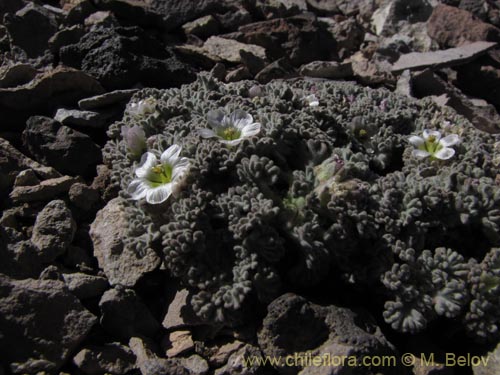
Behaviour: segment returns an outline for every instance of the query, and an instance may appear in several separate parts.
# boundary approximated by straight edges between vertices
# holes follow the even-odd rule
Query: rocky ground
[[[444,351],[450,348],[437,347],[423,334],[403,343],[400,337],[385,337],[383,322],[374,323],[364,314],[333,306],[322,307],[294,294],[286,294],[269,305],[266,317],[256,317],[253,325],[228,329],[199,325],[190,317],[185,291],[162,270],[160,258],[153,252],[140,257],[124,249],[120,224],[123,220],[101,154],[108,126],[123,115],[126,103],[142,87],[169,88],[192,82],[198,72],[208,70],[220,81],[256,80],[263,85],[271,80],[306,76],[325,79],[355,81],[364,86],[389,88],[403,95],[420,98],[429,96],[441,106],[449,106],[472,122],[477,128],[494,134],[500,130],[500,1],[490,0],[189,0],[86,0],[34,1],[2,0],[0,8],[0,94],[0,373],[149,374],[295,374],[298,370],[272,365],[243,366],[242,356],[285,355],[302,348],[326,351],[334,345],[374,354],[382,353]],[[443,374],[498,374],[498,367],[454,369],[440,365],[428,366],[418,361],[413,368],[390,370],[386,373]],[[328,374],[317,368],[300,374]],[[347,366],[334,374],[349,374]]]

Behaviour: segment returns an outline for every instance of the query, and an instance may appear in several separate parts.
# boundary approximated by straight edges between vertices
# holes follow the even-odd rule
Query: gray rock
[[[42,181],[40,184],[32,186],[20,186],[13,189],[9,196],[15,202],[47,201],[53,199],[62,194],[67,193],[72,185],[77,182],[81,181],[79,177],[77,178],[66,176],[54,178]]]
[[[169,333],[168,338],[166,338],[165,343],[166,354],[169,358],[178,356],[178,355],[194,349],[194,343],[192,337],[191,332],[187,330],[180,330],[178,331],[174,331]]]
[[[84,374],[95,375],[107,373],[119,375],[129,373],[135,369],[135,356],[131,350],[126,346],[116,343],[112,343],[101,346],[97,346],[87,347],[78,352],[73,359],[73,362]]]
[[[476,366],[472,366],[473,375],[496,375],[500,373],[500,344],[497,344],[496,348],[482,357],[483,361]]]
[[[446,82],[435,74],[430,70],[426,70],[417,74],[412,77],[412,84],[416,97],[432,96],[439,105],[452,107],[455,111],[468,119],[473,125],[479,129],[493,134],[500,133],[500,117],[495,108],[484,101],[472,100],[466,96],[459,90]]]
[[[182,328],[189,326],[198,325],[202,323],[197,319],[195,314],[191,306],[188,302],[189,292],[186,288],[181,290],[177,291],[173,300],[169,305],[167,312],[162,323],[163,327],[169,330]]]
[[[424,22],[428,20],[433,10],[432,5],[426,0],[388,0],[378,9],[372,14],[372,26],[376,34],[376,35],[389,36],[398,31],[404,25],[420,22]]]
[[[295,75],[295,70],[287,58],[281,58],[273,62],[268,65],[263,69],[255,76],[255,80],[263,84],[267,83],[274,79],[288,78]]]
[[[362,27],[358,24],[354,18],[348,18],[339,22],[330,17],[324,17],[317,20],[327,29],[335,43],[336,58],[343,59],[349,56],[353,53],[359,50],[361,45],[364,41],[365,33]]]
[[[247,344],[232,354],[230,356],[226,364],[214,372],[215,375],[257,375],[263,373],[263,369],[259,362],[259,358],[263,363],[264,358],[259,348],[249,344]],[[248,360],[249,358],[253,359],[254,363],[249,364]]]
[[[313,9],[319,11],[321,14],[326,15],[332,15],[339,12],[338,5],[337,7],[336,1],[330,0],[307,0],[307,4]]]
[[[78,103],[80,109],[85,110],[93,110],[102,108],[126,102],[128,102],[133,95],[139,90],[137,89],[129,89],[127,90],[117,90],[109,92],[104,94],[82,99]]]
[[[305,0],[257,0],[256,5],[256,9],[265,19],[284,18],[293,16],[307,11],[307,4]]]
[[[29,240],[25,240],[18,235],[18,233],[10,228],[5,228],[0,225],[0,259],[3,259],[0,263],[0,274],[4,274],[12,278],[16,279],[37,278],[42,270],[42,265],[38,256],[37,250]],[[6,225],[4,223],[5,211],[2,220],[2,225]]]
[[[243,64],[248,70],[250,74],[255,75],[259,72],[266,66],[267,62],[263,59],[257,56],[250,52],[244,50],[240,50],[240,54],[241,60]]]
[[[209,372],[209,367],[207,361],[199,355],[195,354],[187,358],[181,358],[180,363],[186,370],[188,370],[190,375],[205,375]]]
[[[375,59],[369,59],[362,54],[361,50],[349,58],[347,61],[351,62],[354,76],[358,82],[364,85],[375,85],[383,83],[392,85],[396,83],[395,76],[390,71],[391,65],[385,61],[379,61]]]
[[[289,355],[298,356],[311,352],[312,356],[334,356],[395,355],[395,350],[384,336],[379,328],[368,314],[356,313],[348,309],[334,306],[323,307],[312,303],[303,298],[292,293],[288,293],[274,300],[268,307],[268,313],[263,322],[262,328],[258,334],[259,345],[266,356],[284,358]],[[316,367],[310,362],[305,361],[299,362],[292,366],[287,366],[283,363],[275,366],[280,374],[296,374],[300,372],[301,375],[337,374],[352,371],[348,364],[337,366],[334,373],[330,366]],[[383,370],[385,375],[405,373],[403,368],[386,366]],[[365,368],[352,374],[365,374],[369,371],[376,372],[376,368]]]
[[[94,247],[94,254],[98,260],[99,266],[103,270],[111,285],[117,285],[119,284],[130,287],[134,286],[139,279],[145,274],[155,270],[160,264],[160,259],[153,249],[148,249],[146,253],[141,255],[137,254],[134,249],[127,247],[123,242],[128,226],[128,222],[121,198],[115,198],[109,202],[103,209],[98,212],[95,221],[91,224],[90,234]]]
[[[27,169],[31,169],[35,171],[40,178],[54,178],[59,177],[62,175],[54,169],[46,167],[24,155],[10,144],[9,142],[1,138],[0,139],[0,195],[6,194],[11,188],[20,172]]]
[[[129,346],[135,355],[136,357],[136,365],[140,370],[142,375],[174,374],[177,375],[190,375],[189,371],[182,366],[177,359],[169,359],[161,358],[157,355],[158,350],[152,342],[144,338],[134,337],[129,340]]]
[[[63,278],[68,288],[75,296],[81,300],[83,299],[90,298],[99,297],[108,289],[109,285],[106,279],[103,277],[85,274],[86,273],[73,273],[69,274],[67,273],[62,275]]]
[[[47,204],[37,216],[33,229],[31,240],[38,249],[40,253],[40,258],[43,262],[50,263],[57,257],[66,251],[73,239],[76,229],[76,225],[71,213],[63,200],[54,200]]]
[[[315,61],[304,65],[300,67],[299,72],[301,75],[320,78],[339,79],[347,78],[353,76],[352,64],[348,62],[340,63],[332,61]]]
[[[98,201],[100,197],[98,190],[95,188],[87,185],[83,183],[76,183],[71,186],[68,194],[71,202],[77,207],[85,211],[90,210]]]
[[[216,367],[220,367],[227,363],[230,356],[241,348],[245,345],[242,341],[235,340],[230,342],[229,342],[219,346],[216,351],[209,359],[210,363]]]
[[[75,25],[63,29],[54,34],[48,41],[48,45],[53,54],[58,54],[61,47],[76,43],[78,42],[81,37],[85,34],[85,28],[81,25]]]
[[[14,187],[25,186],[32,186],[36,185],[40,183],[40,181],[38,177],[35,172],[31,169],[27,169],[20,172],[19,173],[16,178],[14,182]]]
[[[102,315],[100,321],[103,328],[113,335],[121,339],[128,339],[136,335],[153,336],[160,326],[148,309],[133,290],[120,287],[116,287],[105,292],[100,301],[99,306]]]
[[[10,65],[0,68],[0,88],[7,88],[25,84],[33,80],[37,74],[37,70],[29,64],[17,63],[19,64]]]
[[[109,119],[114,116],[114,112],[97,112],[89,111],[71,110],[62,108],[57,110],[54,119],[64,125],[72,126],[78,126],[90,128],[100,128],[105,127],[108,123]]]
[[[440,363],[436,358],[433,363],[429,363],[427,357],[419,357],[415,356],[415,363],[413,367],[413,375],[454,375],[455,373],[453,367],[445,365],[444,363]]]
[[[16,12],[15,15],[11,14],[7,14],[4,18],[4,23],[8,30],[14,45],[18,46],[25,51],[29,58],[34,58],[43,55],[47,47],[48,40],[58,30],[58,24],[56,16],[47,9],[42,6],[32,3],[28,3],[24,8]]]
[[[14,13],[25,6],[25,4],[23,0],[3,0],[0,4],[0,20],[2,20],[5,13]]]
[[[241,43],[237,41],[216,36],[212,36],[204,43],[203,48],[206,52],[228,62],[235,63],[240,63],[242,62],[240,54],[240,49],[253,54],[262,60],[266,60],[266,52],[264,48],[256,45]]]
[[[392,65],[392,70],[395,74],[407,69],[412,70],[422,70],[426,68],[438,69],[466,63],[471,61],[487,52],[495,47],[498,43],[490,42],[473,42],[475,43],[466,44],[459,47],[445,50],[418,53],[420,52],[414,52],[403,55]]]
[[[187,23],[182,26],[182,28],[185,34],[192,34],[197,36],[201,38],[206,38],[219,32],[219,23],[217,19],[211,15],[208,15]]]
[[[409,97],[413,97],[413,91],[411,81],[411,74],[409,70],[404,70],[398,79],[395,92],[401,95]]]
[[[2,355],[2,362],[10,365],[10,370],[14,373],[35,373],[43,371],[54,373],[60,368],[79,344],[87,335],[97,319],[80,304],[76,297],[69,293],[63,282],[51,280],[13,280],[0,274],[0,331],[0,351]]]
[[[242,66],[240,67],[235,69],[227,73],[225,80],[227,82],[234,82],[238,81],[252,78],[252,76],[246,66]]]
[[[101,151],[98,145],[94,143],[90,137],[85,134],[63,125],[47,117],[39,116],[33,116],[28,120],[27,125],[23,133],[23,143],[35,157],[40,160],[56,169],[62,173],[73,175],[83,175],[95,171],[95,167],[102,159]]]

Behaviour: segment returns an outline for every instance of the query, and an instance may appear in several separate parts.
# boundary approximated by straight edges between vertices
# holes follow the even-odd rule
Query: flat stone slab
[[[403,55],[394,63],[391,70],[395,73],[403,71],[407,69],[412,70],[422,70],[426,68],[438,69],[444,67],[462,64],[468,62],[485,53],[497,45],[495,42],[475,42],[458,47],[444,50],[429,52],[425,52],[421,53],[415,52]]]
[[[128,89],[126,90],[117,90],[110,92],[104,94],[82,99],[78,102],[80,109],[85,110],[92,110],[105,107],[129,100],[139,89]]]

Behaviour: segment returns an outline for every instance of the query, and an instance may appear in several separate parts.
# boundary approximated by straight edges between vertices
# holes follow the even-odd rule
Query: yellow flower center
[[[166,165],[160,164],[153,166],[151,170],[153,173],[149,180],[152,182],[154,187],[168,183],[170,183],[172,179],[172,173],[173,169],[171,165],[165,164]]]
[[[232,140],[239,139],[241,135],[241,131],[233,127],[230,127],[220,131],[218,135],[222,137],[223,139],[228,140]]]
[[[365,138],[367,135],[367,131],[364,129],[360,129],[358,133],[359,138]]]

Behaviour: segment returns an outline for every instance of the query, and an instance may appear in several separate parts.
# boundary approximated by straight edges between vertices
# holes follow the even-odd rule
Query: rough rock
[[[305,0],[257,0],[255,5],[256,9],[260,16],[266,19],[283,18],[294,16],[308,10],[307,9],[307,4]]]
[[[25,6],[25,4],[23,0],[3,0],[0,4],[0,20],[2,20],[5,13],[14,13]]]
[[[258,375],[264,373],[263,368],[259,364],[258,359],[265,360],[259,348],[249,344],[247,344],[231,355],[225,365],[214,372],[215,375]],[[256,360],[253,364],[249,364],[247,361],[248,357]]]
[[[19,173],[16,177],[15,181],[14,182],[14,187],[25,186],[32,186],[36,185],[40,183],[40,180],[36,174],[32,169],[27,169],[20,172]]]
[[[109,285],[107,281],[104,277],[85,274],[86,273],[67,273],[62,275],[65,282],[68,288],[75,296],[81,300],[83,299],[99,297],[108,289]]]
[[[491,62],[484,58],[478,60],[455,68],[456,72],[456,80],[452,83],[465,94],[471,96],[484,99],[489,103],[500,109],[500,92],[498,89],[500,86],[500,66],[493,62]]]
[[[160,263],[160,259],[156,253],[150,248],[146,254],[140,255],[136,253],[134,249],[130,248],[123,243],[123,239],[128,226],[128,220],[126,216],[121,198],[115,198],[109,202],[103,209],[98,212],[95,221],[91,224],[90,234],[94,247],[94,254],[98,260],[99,266],[105,273],[111,285],[115,285],[119,284],[130,287],[134,286],[143,275],[156,269]]]
[[[339,10],[336,1],[330,0],[307,0],[307,4],[313,9],[319,12],[324,15],[332,15],[339,12]]]
[[[31,2],[22,9],[13,14],[7,14],[4,18],[4,23],[8,30],[13,44],[23,49],[30,58],[42,56],[47,48],[47,43],[50,38],[58,29],[58,23],[55,15],[46,8]]]
[[[106,126],[115,113],[113,112],[100,112],[73,110],[61,108],[57,110],[57,111],[53,119],[65,125],[72,126],[77,126],[89,128],[101,128]]]
[[[416,359],[415,363],[413,367],[413,375],[454,375],[455,373],[453,367],[445,365],[445,364],[438,361],[437,360],[431,364],[428,364],[427,358],[420,357],[415,357]]]
[[[71,202],[77,207],[85,211],[89,210],[98,202],[100,197],[97,189],[87,185],[83,183],[76,183],[71,186],[69,193],[69,197]]]
[[[252,77],[251,73],[250,72],[246,66],[242,66],[240,67],[235,69],[227,73],[225,80],[227,82],[234,82],[247,79],[251,79]]]
[[[264,68],[255,76],[255,80],[263,84],[267,83],[274,79],[287,78],[291,77],[295,75],[295,70],[287,58],[282,58],[275,61],[268,65]]]
[[[107,373],[119,375],[129,373],[135,369],[135,356],[131,350],[126,346],[116,343],[111,343],[101,346],[97,346],[87,347],[78,352],[73,359],[73,362],[84,374],[95,375]]]
[[[53,167],[62,173],[73,175],[83,175],[94,172],[96,164],[101,161],[102,157],[99,146],[95,144],[89,136],[65,126],[54,120],[43,116],[33,116],[28,120],[26,128],[23,133],[23,143],[36,158],[44,163]]]
[[[196,354],[194,354],[189,357],[180,359],[180,364],[188,371],[190,375],[205,375],[209,372],[209,367],[207,361],[203,358]]]
[[[99,303],[99,307],[101,311],[101,317],[100,322],[104,329],[116,337],[123,339],[128,339],[136,335],[153,336],[160,326],[146,306],[136,294],[133,290],[119,287],[105,291]]]
[[[179,331],[174,331],[169,334],[165,344],[166,348],[166,353],[167,357],[174,357],[179,355],[194,348],[194,343],[192,337],[191,332],[187,330],[183,330]]]
[[[466,63],[484,54],[491,49],[495,47],[498,43],[490,42],[474,42],[476,43],[465,44],[458,47],[444,50],[428,52],[414,52],[400,56],[400,58],[393,64],[392,71],[398,73],[406,69],[413,70],[421,70],[428,67],[433,69],[437,69]]]
[[[479,129],[491,133],[500,133],[500,117],[494,107],[483,101],[472,100],[464,95],[461,91],[449,84],[428,69],[423,72],[416,74],[412,77],[412,85],[416,97],[433,96],[439,105],[447,105],[451,107],[458,113],[465,117],[475,126]]]
[[[14,279],[37,278],[42,270],[42,265],[38,256],[37,250],[31,242],[31,241],[20,238],[15,231],[0,226],[0,259],[3,259],[0,263],[0,274],[4,274]],[[2,225],[5,225],[4,221],[6,213],[5,211],[2,217]]]
[[[193,311],[192,312],[192,308],[188,302],[189,292],[186,288],[181,290],[177,291],[173,300],[169,305],[167,312],[162,323],[163,327],[169,330],[174,329],[182,328],[188,326],[200,324]]]
[[[271,60],[275,60],[287,56],[294,66],[298,66],[316,60],[330,60],[336,57],[336,45],[330,32],[324,27],[324,23],[320,22],[311,14],[305,12],[305,14],[284,19],[276,19],[258,22],[242,26],[239,28],[238,32],[223,35],[227,37],[243,43],[254,44],[265,48],[267,56]]]
[[[201,38],[206,38],[219,32],[219,23],[217,19],[211,15],[208,15],[187,23],[182,26],[182,28],[185,34],[192,34],[197,36]]]
[[[40,184],[32,186],[20,186],[13,189],[9,196],[15,202],[22,202],[45,201],[53,199],[62,194],[67,193],[73,184],[80,181],[80,178],[76,178],[68,176],[63,176],[61,177],[48,179],[41,182]]]
[[[206,52],[228,62],[235,63],[241,63],[240,49],[246,51],[264,60],[266,59],[266,52],[264,48],[253,44],[245,44],[237,41],[216,36],[212,36],[204,43],[203,48]]]
[[[299,72],[301,75],[320,78],[337,79],[341,79],[351,77],[353,74],[352,67],[352,63],[340,63],[332,61],[315,61],[304,65],[300,67]]]
[[[379,35],[388,36],[396,32],[405,24],[409,24],[427,21],[431,14],[433,9],[430,3],[426,0],[389,0],[372,14],[372,26],[376,34]]]
[[[62,262],[65,266],[70,268],[79,270],[83,272],[93,272],[93,260],[91,259],[90,252],[83,248],[78,246],[70,246],[65,254],[62,258]]]
[[[60,48],[60,59],[66,65],[83,70],[101,82],[108,90],[130,88],[137,84],[154,87],[171,87],[194,80],[194,75],[190,67],[179,61],[173,52],[169,47],[164,46],[162,42],[154,38],[138,27],[111,27],[99,25],[92,29],[76,43]]]
[[[177,375],[191,375],[188,370],[181,366],[177,359],[170,359],[160,358],[158,354],[158,350],[151,341],[144,338],[134,337],[129,340],[129,346],[135,355],[136,357],[136,365],[140,370],[142,375],[174,374]]]
[[[235,340],[234,341],[221,345],[213,355],[209,359],[210,363],[216,367],[223,366],[227,362],[229,357],[235,352],[245,345],[243,341]]]
[[[10,370],[14,373],[36,373],[42,371],[55,373],[68,358],[72,352],[87,335],[97,319],[81,305],[77,298],[68,292],[63,282],[52,280],[13,280],[0,274],[0,331],[0,351],[2,355],[2,362],[10,365]]]
[[[109,92],[104,94],[82,99],[78,103],[80,109],[85,110],[93,110],[103,108],[117,104],[128,102],[133,95],[139,90],[135,89],[128,89],[126,90],[117,90]]]
[[[395,92],[401,95],[409,97],[413,97],[413,91],[411,83],[411,74],[409,70],[404,70],[406,71],[403,71],[398,79],[396,86]]]
[[[13,87],[25,84],[29,82],[34,79],[37,74],[37,70],[29,64],[19,63],[12,65],[8,65],[0,68],[0,88],[4,88]]]
[[[322,17],[317,20],[322,24],[331,35],[331,39],[335,40],[335,45],[336,53],[339,59],[344,59],[359,49],[364,40],[365,35],[364,31],[354,18],[348,18],[344,20],[338,21],[334,18],[330,18]]]
[[[500,373],[500,344],[498,344],[495,349],[483,356],[483,358],[487,360],[487,364],[485,365],[472,366],[473,375],[495,375]]]
[[[428,21],[427,30],[430,37],[438,42],[441,47],[456,47],[469,42],[482,41],[500,42],[500,29],[497,28],[478,19],[468,12],[448,5],[441,4],[434,8],[433,12]]]
[[[12,186],[19,173],[24,170],[34,170],[37,175],[41,178],[54,178],[62,176],[56,170],[50,167],[46,167],[31,159],[20,152],[7,141],[1,138],[0,139],[0,195],[6,194]]]
[[[61,48],[68,45],[76,43],[85,35],[85,28],[81,25],[73,25],[73,26],[65,28],[59,31],[52,36],[48,41],[48,46],[52,53],[58,55]]]
[[[297,295],[289,293],[283,295],[272,302],[268,307],[268,313],[258,334],[259,345],[266,356],[285,358],[288,355],[299,355],[308,352],[318,356],[326,355],[335,356],[388,355],[395,354],[394,348],[387,340],[368,314],[362,313],[356,313],[348,309],[334,306],[328,306],[324,307],[316,305]],[[282,374],[331,374],[331,368],[327,366],[319,368],[299,362],[296,366],[274,366]],[[384,374],[399,374],[404,373],[403,369],[396,367],[384,368]],[[351,370],[347,367],[339,366],[336,373]],[[367,370],[375,371],[375,368],[363,368],[365,374]]]
[[[60,66],[56,68],[40,74],[28,83],[16,87],[0,88],[0,112],[5,113],[4,124],[4,128],[8,126],[15,129],[24,125],[29,116],[35,113],[50,115],[58,108],[72,105],[81,98],[103,93],[103,87],[96,80],[85,73],[68,67]]]
[[[389,70],[391,68],[389,63],[381,63],[374,59],[370,60],[360,51],[344,62],[351,62],[354,76],[358,82],[364,85],[391,84],[395,83],[395,78]]]
[[[63,200],[55,200],[48,203],[38,215],[33,228],[33,233],[31,240],[40,252],[40,259],[46,263],[52,262],[57,257],[65,252],[73,240],[76,229],[76,225],[71,213]]]
[[[249,11],[242,7],[238,7],[238,8],[222,13],[215,14],[220,24],[222,29],[229,31],[233,31],[237,29],[242,25],[244,25],[253,22],[253,16]]]

